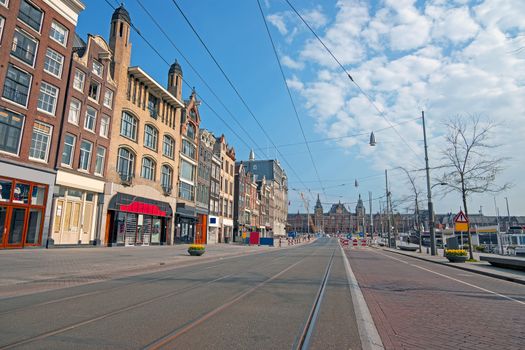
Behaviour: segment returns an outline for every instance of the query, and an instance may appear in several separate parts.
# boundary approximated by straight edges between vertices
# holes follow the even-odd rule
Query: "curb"
[[[470,272],[498,279],[504,280],[515,283],[525,285],[525,280],[523,280],[507,276],[502,276],[491,272],[475,270],[464,267],[457,264],[451,264],[438,261],[429,260],[423,257],[416,256],[407,254],[393,250],[381,248],[381,250],[409,257],[416,259],[422,260],[428,262],[450,267]]]

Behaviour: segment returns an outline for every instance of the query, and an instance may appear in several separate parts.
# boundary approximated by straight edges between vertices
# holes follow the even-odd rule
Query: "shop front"
[[[108,210],[106,224],[106,246],[133,246],[140,245],[144,246],[155,245],[163,245],[167,243],[167,239],[173,215],[170,205],[167,203],[146,198],[121,193],[117,193],[111,199],[108,205]]]
[[[195,238],[194,243],[197,244],[207,244],[208,230],[208,215],[203,213],[197,213],[197,219],[195,231]]]
[[[175,243],[194,243],[197,222],[197,218],[195,208],[184,203],[177,203],[176,216]]]
[[[49,184],[45,184],[5,177],[0,177],[0,249],[9,248],[19,248],[42,245],[44,226],[44,218],[46,215]]]
[[[233,219],[223,218],[223,227],[224,243],[231,243],[233,240]]]

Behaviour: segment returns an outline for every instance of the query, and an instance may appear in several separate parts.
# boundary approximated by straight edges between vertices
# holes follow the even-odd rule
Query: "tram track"
[[[181,294],[219,282],[240,275],[240,273],[227,274],[206,282],[192,284],[138,303],[136,303],[80,321],[68,324],[58,328],[7,344],[0,346],[0,350],[9,349],[43,340],[60,334],[122,314],[172,297]],[[298,261],[254,286],[243,290],[228,302],[209,312],[208,318],[228,307],[230,305],[250,294],[257,289],[280,276],[302,262],[309,256],[313,255],[316,251],[325,245],[317,248],[312,252],[301,257]],[[108,292],[108,288],[103,290],[86,293],[68,298],[69,300]],[[185,332],[204,321],[203,316],[184,326]],[[164,279],[169,279],[169,276],[144,282],[134,282],[137,284],[149,284]],[[47,305],[65,300],[63,298],[45,302],[31,306],[42,305]],[[19,309],[11,310],[5,312],[2,314],[12,313],[23,310],[20,307]],[[132,284],[111,287],[110,289],[115,289],[124,288]]]

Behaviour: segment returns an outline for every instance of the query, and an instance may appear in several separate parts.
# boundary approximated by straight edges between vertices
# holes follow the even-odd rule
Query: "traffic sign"
[[[347,239],[351,239],[352,238],[352,234],[347,234],[346,238],[347,236]]]
[[[464,232],[468,231],[468,225],[469,221],[467,217],[463,212],[461,209],[460,212],[454,217],[455,231],[458,232]]]

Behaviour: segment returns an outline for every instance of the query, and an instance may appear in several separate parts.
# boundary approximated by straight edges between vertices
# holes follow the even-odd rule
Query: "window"
[[[28,74],[20,70],[13,65],[9,64],[9,65],[5,80],[3,93],[3,97],[16,103],[24,106],[28,106],[27,105],[29,90],[31,83],[31,75]]]
[[[0,4],[5,7],[8,7],[9,1],[10,0],[0,0]]]
[[[95,175],[99,175],[101,176],[103,175],[104,167],[105,160],[106,150],[104,147],[98,146],[96,155],[95,172],[94,170]]]
[[[161,186],[164,188],[170,188],[171,190],[172,184],[173,171],[172,168],[166,165],[162,165],[161,170]]]
[[[149,125],[145,125],[144,132],[144,146],[154,150],[158,150],[157,149],[158,132],[153,126]]]
[[[102,77],[103,71],[103,65],[99,62],[95,60],[93,60],[92,72],[97,75],[97,76]]]
[[[95,131],[97,111],[93,108],[90,106],[88,106],[86,111],[84,123],[84,128],[91,131]]]
[[[120,134],[123,136],[133,140],[136,141],[137,131],[137,120],[131,115],[125,112],[123,112],[121,124]]]
[[[180,182],[179,189],[179,197],[180,197],[187,200],[193,201],[194,197],[194,186],[191,185],[184,182]]]
[[[35,61],[37,49],[37,41],[32,38],[20,30],[16,29],[14,34],[13,41],[11,48],[11,55],[21,60],[28,65],[33,66]]]
[[[33,129],[31,146],[29,152],[29,158],[37,160],[46,161],[47,163],[47,158],[50,144],[52,128],[51,126],[40,122],[35,122]]]
[[[8,111],[4,109],[0,109],[0,151],[14,154],[18,154],[21,138],[24,121],[24,116]]]
[[[18,16],[19,19],[35,30],[39,32],[40,30],[43,15],[42,11],[30,3],[26,0],[22,0],[20,4],[20,10]]]
[[[90,161],[92,149],[92,143],[88,141],[84,140],[83,140],[81,144],[80,151],[79,167],[77,168],[87,171],[89,171]]]
[[[62,156],[61,164],[64,165],[71,166],[73,157],[74,157],[74,149],[76,140],[75,136],[68,134],[66,134],[64,140],[64,146]]]
[[[46,52],[46,55],[44,65],[44,70],[52,75],[57,77],[60,78],[62,73],[62,69],[64,60],[64,56],[49,48],[48,48]]]
[[[110,117],[108,116],[103,115],[101,118],[100,131],[100,133],[99,131],[100,136],[107,138],[109,134],[110,122]]]
[[[37,106],[38,110],[46,112],[54,115],[56,110],[56,106],[58,97],[58,88],[55,87],[47,83],[42,81],[40,84],[40,92]]]
[[[103,104],[104,106],[110,109],[112,108],[113,95],[113,91],[111,90],[106,90],[104,95],[104,99]]]
[[[186,136],[191,139],[193,140],[195,137],[195,127],[190,123],[187,124]]]
[[[121,177],[131,178],[134,173],[134,169],[135,155],[129,150],[125,148],[119,148],[118,154],[117,165],[117,171]]]
[[[164,135],[163,140],[163,155],[173,159],[174,155],[174,149],[175,143],[174,139],[167,135]]]
[[[195,168],[192,164],[182,159],[180,161],[180,177],[185,180],[193,182],[194,180],[194,176]]]
[[[1,16],[0,17],[0,44],[1,42],[3,31],[5,24],[5,18]],[[0,2],[1,4],[1,0],[0,0]]]
[[[142,160],[141,177],[142,177],[149,180],[155,180],[155,162],[150,158],[144,157]]]
[[[72,123],[73,124],[78,125],[81,107],[81,102],[73,98],[70,102],[68,118],[68,122]]]
[[[100,84],[97,82],[93,80],[91,80],[88,93],[88,97],[97,102],[98,102],[99,97],[100,93]]]
[[[68,29],[54,21],[53,21],[51,25],[50,33],[50,37],[64,46],[68,45],[67,44],[68,33]]]
[[[191,158],[191,159],[195,159],[196,155],[196,147],[190,142],[184,139],[182,141],[182,150],[183,154]]]
[[[154,96],[151,94],[149,94],[148,103],[148,109],[150,113],[150,117],[151,116],[156,119],[157,117],[158,99]]]
[[[77,69],[76,69],[73,83],[73,87],[77,90],[83,92],[85,80],[85,73]]]

